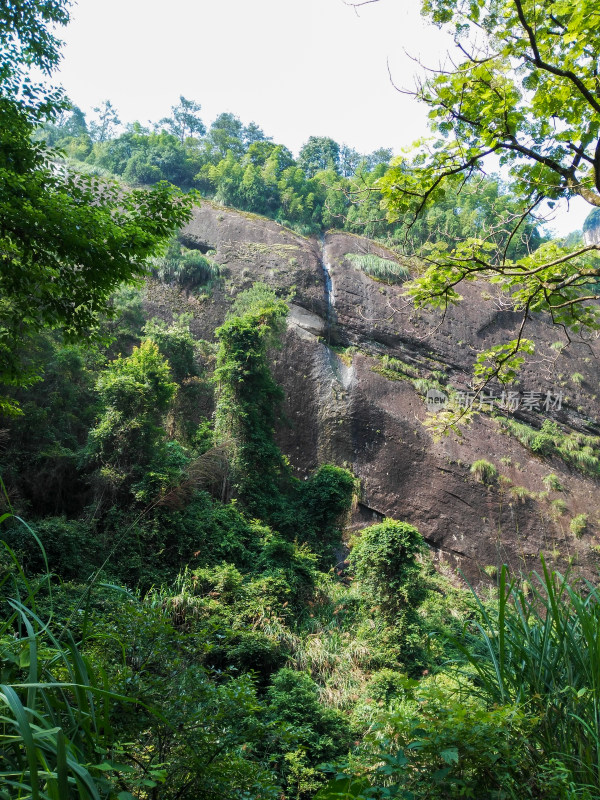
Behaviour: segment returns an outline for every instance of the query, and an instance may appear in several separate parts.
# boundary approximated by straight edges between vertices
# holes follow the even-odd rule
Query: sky
[[[309,136],[329,136],[364,153],[390,146],[396,154],[427,133],[426,109],[410,96],[397,90],[414,88],[414,76],[423,70],[418,62],[435,67],[443,61],[449,40],[446,34],[427,24],[419,15],[420,0],[379,0],[354,9],[342,0],[156,0],[80,0],[71,8],[71,23],[59,33],[64,42],[63,59],[57,77],[73,102],[87,112],[107,98],[116,107],[123,123],[157,121],[168,114],[181,95],[200,103],[205,124],[226,110],[239,116],[245,124],[254,120],[270,137],[297,153]],[[553,227],[560,235],[581,227],[590,206],[574,202],[569,214],[560,211]]]

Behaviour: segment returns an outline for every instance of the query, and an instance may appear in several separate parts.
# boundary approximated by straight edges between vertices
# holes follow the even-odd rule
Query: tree
[[[144,274],[146,261],[167,237],[189,217],[193,196],[184,196],[168,184],[160,184],[153,190],[126,191],[114,182],[74,173],[44,144],[31,138],[40,123],[52,122],[68,105],[61,91],[34,83],[28,71],[34,67],[49,76],[59,60],[59,42],[50,31],[52,25],[65,25],[69,17],[64,3],[57,0],[26,0],[3,6],[0,21],[0,385],[25,385],[37,379],[38,369],[28,352],[28,343],[38,330],[59,327],[69,339],[89,337],[95,330],[99,315],[105,311],[109,296],[120,283]],[[16,403],[0,396],[0,411],[17,411]]]
[[[166,124],[169,130],[173,135],[177,136],[182,144],[188,136],[203,136],[206,132],[205,126],[199,115],[201,109],[201,105],[193,101],[187,99],[181,94],[179,104],[171,107],[172,117],[162,119],[159,124]]]
[[[391,148],[379,148],[366,157],[366,163],[367,169],[371,171],[375,169],[377,166],[382,165],[388,166],[393,156],[393,152]]]
[[[364,161],[364,157],[354,149],[344,144],[341,149],[340,154],[340,170],[343,177],[351,177],[356,171],[360,164]]]
[[[150,340],[144,340],[139,347],[134,347],[131,356],[117,359],[109,364],[98,380],[96,387],[104,408],[96,426],[89,432],[88,459],[99,466],[101,479],[114,490],[131,487],[132,481],[143,478],[151,463],[164,464],[167,459],[165,444],[164,417],[177,391],[177,384],[173,381],[170,366],[160,353],[158,345]]]
[[[597,69],[600,56],[600,12],[593,0],[580,0],[576,5],[558,0],[424,0],[423,14],[436,25],[449,27],[457,50],[443,69],[429,72],[418,80],[414,97],[428,106],[433,138],[421,145],[412,161],[399,157],[379,184],[390,213],[420,215],[449,191],[468,183],[473,176],[485,171],[492,156],[510,176],[511,191],[521,204],[511,223],[515,236],[538,209],[578,195],[593,206],[600,207],[600,100]],[[476,374],[481,384],[493,377],[508,380],[522,353],[533,347],[523,336],[530,313],[543,311],[569,332],[599,327],[598,308],[590,302],[595,295],[590,286],[600,277],[599,245],[569,248],[553,241],[516,260],[488,246],[487,236],[471,240],[439,242],[424,255],[430,268],[408,287],[416,305],[432,304],[442,308],[461,300],[457,288],[462,281],[486,278],[497,283],[522,320],[516,340],[479,356]]]
[[[318,172],[324,170],[332,170],[339,171],[340,155],[340,145],[328,137],[322,137],[310,136],[308,140],[301,149],[299,154],[298,163],[304,170],[308,178],[312,177]]]
[[[219,115],[214,121],[211,126],[207,137],[209,149],[215,150],[223,160],[230,151],[238,159],[245,151],[244,137],[245,131],[240,118],[231,113],[227,112]]]
[[[259,126],[255,122],[251,121],[248,126],[245,127],[243,131],[243,136],[246,148],[255,143],[266,142],[271,142],[271,137],[267,137]]]
[[[113,137],[116,129],[121,123],[116,110],[109,100],[105,100],[100,106],[93,109],[98,116],[98,120],[90,123],[89,132],[92,139],[96,141],[103,142]]]

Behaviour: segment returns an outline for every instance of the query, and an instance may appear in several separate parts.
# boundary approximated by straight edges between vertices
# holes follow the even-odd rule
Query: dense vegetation
[[[185,315],[168,324],[142,318],[138,291],[124,290],[113,301],[119,315],[102,323],[110,345],[65,344],[56,333],[39,334],[35,344],[45,364],[43,381],[12,393],[25,413],[7,421],[0,461],[4,485],[1,647],[3,720],[0,732],[6,797],[197,798],[424,797],[597,798],[600,688],[597,681],[598,599],[594,587],[573,587],[550,572],[524,586],[503,574],[498,593],[482,601],[434,572],[417,529],[389,519],[360,532],[346,561],[340,561],[340,526],[356,491],[353,477],[343,469],[325,465],[307,481],[295,480],[273,437],[281,391],[270,374],[267,355],[277,344],[287,307],[272,290],[260,285],[240,294],[214,345],[194,340]]]
[[[183,99],[152,133],[138,125],[118,135],[116,110],[106,102],[90,126],[77,109],[65,111],[64,97],[31,84],[25,74],[31,64],[49,72],[59,56],[48,26],[69,19],[60,0],[24,0],[4,8],[0,28],[3,203],[0,218],[0,352],[4,359],[0,455],[0,606],[0,799],[5,800],[158,800],[298,800],[338,798],[597,800],[600,796],[600,600],[596,586],[569,581],[546,569],[522,582],[501,570],[497,588],[479,597],[435,573],[417,528],[389,518],[360,532],[347,553],[340,533],[357,488],[349,471],[326,464],[304,482],[295,478],[273,435],[283,394],[271,375],[269,356],[280,338],[288,307],[269,287],[260,285],[239,294],[213,343],[195,339],[187,317],[144,320],[140,290],[120,283],[146,271],[146,260],[185,217],[190,203],[161,180],[314,232],[334,224],[421,248],[440,236],[484,232],[492,251],[521,255],[540,242],[534,222],[509,241],[505,227],[515,209],[497,180],[487,179],[444,195],[414,227],[382,220],[377,186],[391,154],[383,150],[364,158],[326,138],[311,137],[297,159],[251,124],[224,113],[206,130],[196,103]],[[209,289],[219,272],[208,256],[185,252],[174,242],[153,266],[156,279]],[[84,164],[156,190],[135,193],[59,169],[42,139]],[[571,452],[548,425],[534,438],[524,429],[516,434],[538,451]],[[396,283],[406,277],[394,262],[371,258],[359,267]],[[494,480],[493,465],[479,460],[472,471],[483,482]]]
[[[468,186],[448,191],[429,212],[408,229],[406,216],[388,217],[382,206],[383,197],[377,183],[387,171],[393,152],[386,148],[364,155],[329,138],[311,136],[295,159],[286,146],[272,142],[254,122],[246,126],[232,113],[219,114],[207,130],[201,118],[199,105],[181,97],[170,118],[157,122],[153,130],[135,123],[117,136],[118,116],[108,100],[97,111],[97,120],[88,124],[83,113],[76,107],[39,134],[83,169],[118,176],[133,185],[150,186],[164,179],[186,190],[192,188],[224,205],[264,215],[304,233],[316,233],[329,228],[337,228],[383,240],[410,253],[442,238],[487,236],[499,253],[506,246],[511,257],[526,255],[543,241],[536,220],[524,225],[517,236],[508,239],[515,208],[507,189],[498,178],[481,177]]]

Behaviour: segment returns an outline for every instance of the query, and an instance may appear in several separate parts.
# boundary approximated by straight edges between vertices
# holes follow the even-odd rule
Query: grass
[[[494,465],[484,459],[480,459],[472,463],[470,470],[471,473],[479,483],[486,485],[492,484],[496,479],[498,475],[498,470]]]
[[[174,247],[173,252],[167,257],[155,259],[153,267],[153,273],[161,282],[175,284],[186,288],[211,287],[218,279],[220,275],[219,265],[198,251],[192,250],[187,250],[177,253]]]
[[[574,467],[582,473],[596,475],[600,474],[600,437],[592,436],[574,432],[570,434],[563,431],[556,422],[546,419],[540,430],[506,417],[500,421],[501,427],[507,432],[514,436],[526,447],[542,456],[558,456],[566,463]]]
[[[530,756],[541,765],[556,757],[567,767],[578,787],[598,787],[600,780],[600,589],[587,582],[572,583],[560,573],[549,570],[542,557],[542,573],[530,573],[525,581],[521,578],[511,578],[506,567],[500,571],[498,604],[486,606],[475,596],[479,611],[474,630],[483,648],[473,649],[465,638],[460,648],[468,668],[476,671],[480,688],[478,692],[487,703],[503,705],[514,702],[538,719],[537,723],[530,735]],[[572,796],[593,797],[584,793]]]
[[[372,254],[364,254],[348,253],[345,257],[353,266],[373,278],[389,284],[397,284],[402,283],[410,277],[410,272],[408,268],[390,259],[385,259]]]
[[[420,374],[418,369],[410,364],[399,359],[384,355],[378,359],[378,366],[372,367],[372,371],[376,372],[391,380],[416,380],[420,378]]]
[[[561,516],[565,513],[567,509],[567,505],[565,501],[559,498],[551,501],[551,504],[553,515],[557,517]]]
[[[535,493],[522,486],[513,486],[508,490],[512,497],[522,503],[524,503],[529,499],[533,499],[537,496]]]
[[[420,395],[425,397],[430,389],[434,389],[450,395],[452,393],[445,384],[447,383],[447,376],[442,372],[433,370],[429,372],[429,377],[422,375],[417,367],[399,359],[385,355],[378,358],[378,365],[371,368],[373,372],[380,374],[390,380],[405,380],[409,381]]]
[[[564,489],[558,478],[554,473],[550,473],[542,479],[542,481],[548,491],[563,491]]]
[[[36,595],[42,586],[46,587],[52,604],[52,595],[46,555],[39,539],[24,521],[8,512],[0,517],[0,523],[11,517],[26,527],[42,552],[47,574],[36,580],[35,586],[28,580],[11,548],[2,541],[3,551],[13,568],[4,570],[0,584],[6,604],[11,610],[0,624],[0,659],[3,665],[3,683],[0,687],[0,751],[2,755],[2,796],[36,800],[98,800],[106,794],[107,780],[92,765],[97,762],[101,751],[108,752],[112,742],[110,711],[115,701],[128,702],[126,698],[106,690],[106,677],[102,669],[95,671],[84,657],[68,629],[64,628],[59,635],[52,632],[50,620],[43,621],[37,614]]]
[[[292,646],[288,664],[294,668],[309,673],[318,685],[322,702],[340,709],[351,709],[362,692],[368,680],[374,657],[368,642],[354,624],[356,612],[360,602],[360,591],[354,585],[349,588],[332,581],[323,581],[311,609],[311,615],[302,627]]]
[[[588,525],[588,516],[582,513],[572,518],[569,526],[571,531],[576,538],[580,538],[586,530]]]

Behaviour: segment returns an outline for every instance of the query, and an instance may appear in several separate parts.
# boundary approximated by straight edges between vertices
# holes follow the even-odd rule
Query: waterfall
[[[320,261],[324,279],[325,309],[325,317],[327,336],[328,342],[330,337],[330,329],[333,318],[335,303],[335,294],[332,277],[330,263],[326,260],[325,253],[324,237],[321,235],[321,254]]]

